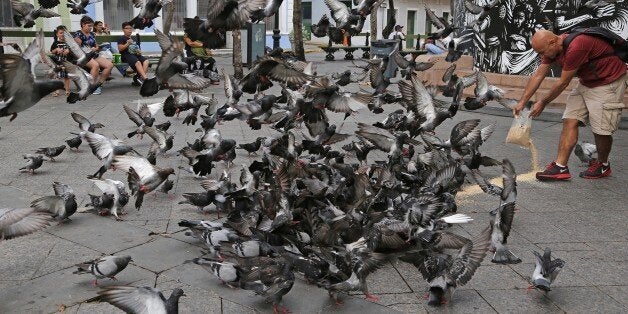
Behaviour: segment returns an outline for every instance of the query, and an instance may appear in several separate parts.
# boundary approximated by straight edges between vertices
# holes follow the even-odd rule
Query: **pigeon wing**
[[[149,287],[114,286],[109,286],[98,292],[101,297],[101,299],[115,306],[128,313],[149,314],[168,313],[165,304],[165,298],[159,290]]]
[[[484,258],[490,246],[492,229],[490,225],[480,233],[474,240],[463,247],[453,262],[448,271],[448,275],[455,281],[457,285],[465,285],[472,277]]]

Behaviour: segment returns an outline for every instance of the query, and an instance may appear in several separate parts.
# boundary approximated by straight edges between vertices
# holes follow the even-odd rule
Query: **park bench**
[[[322,50],[326,52],[325,60],[330,61],[335,60],[334,53],[340,50],[344,50],[346,53],[343,60],[354,60],[353,54],[355,51],[362,50],[362,58],[369,59],[370,57],[370,44],[369,46],[370,33],[366,32],[367,33],[361,33],[355,36],[366,36],[365,45],[357,46],[351,45],[351,39],[353,36],[348,38],[349,44],[348,46],[342,45],[333,45],[330,38],[328,45],[323,45],[319,46]]]

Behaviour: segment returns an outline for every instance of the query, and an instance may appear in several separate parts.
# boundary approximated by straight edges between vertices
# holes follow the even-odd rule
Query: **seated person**
[[[63,64],[63,61],[74,62],[73,57],[68,46],[65,41],[64,33],[66,30],[66,26],[61,25],[56,28],[55,33],[54,39],[50,49],[50,52],[54,55],[51,59],[59,66],[55,72],[57,79],[64,79],[65,96],[69,95],[70,80]],[[53,92],[53,94],[55,97],[59,96],[59,92],[57,91]]]
[[[101,49],[101,45],[98,45],[96,41],[95,35],[92,31],[94,21],[88,16],[83,16],[80,21],[81,29],[74,34],[75,41],[86,51],[98,51]],[[86,65],[95,81],[102,83],[106,81],[110,74],[113,68],[113,63],[109,60],[101,56],[99,56],[89,61]],[[97,95],[101,93],[102,88],[100,86],[93,94]],[[98,75],[102,68],[102,74]],[[104,47],[107,45],[102,45]]]
[[[187,34],[184,34],[184,38],[186,55],[188,58],[188,71],[203,70],[207,69],[213,71],[214,69],[215,59],[211,55],[211,50],[204,47],[202,41],[193,41],[189,38]]]
[[[140,86],[147,77],[147,73],[149,62],[141,53],[139,45],[131,38],[131,34],[134,28],[130,22],[124,22],[122,25],[124,35],[117,40],[118,50],[121,56],[121,60],[129,65],[136,73],[133,79],[134,84],[139,84]]]
[[[94,26],[94,33],[97,35],[110,35],[110,31],[107,26],[103,21],[95,21]]]
[[[427,54],[432,54],[437,55],[445,53],[445,50],[437,45],[436,46],[435,39],[432,37],[427,37],[424,44],[423,49],[427,51]]]

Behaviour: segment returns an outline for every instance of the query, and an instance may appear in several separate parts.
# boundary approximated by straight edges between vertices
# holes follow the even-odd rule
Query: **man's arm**
[[[545,64],[541,63],[537,69],[530,78],[525,88],[522,96],[517,105],[513,109],[514,116],[518,116],[520,112],[525,106],[526,103],[532,96],[537,90],[541,83],[545,78],[550,68],[550,64]]]
[[[530,113],[530,117],[535,117],[539,116],[544,109],[546,105],[552,101],[562,93],[569,84],[574,76],[576,75],[577,69],[568,71],[563,70],[561,74],[560,80],[553,85],[549,92],[542,100],[538,101],[534,104],[532,109]]]

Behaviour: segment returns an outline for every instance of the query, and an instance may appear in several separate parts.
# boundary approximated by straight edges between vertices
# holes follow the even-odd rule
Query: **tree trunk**
[[[232,30],[233,46],[233,56],[234,76],[236,79],[240,79],[244,76],[243,72],[242,53],[241,38],[241,34],[240,29]]]
[[[302,30],[303,26],[302,13],[302,0],[294,0],[293,5],[293,42],[294,44],[293,51],[297,59],[304,61],[306,60],[305,57],[303,37]]]
[[[378,27],[377,26],[378,20],[378,16],[377,18],[378,11],[381,5],[385,0],[378,0],[373,6],[370,16],[370,40],[371,42],[375,40],[377,40]]]

